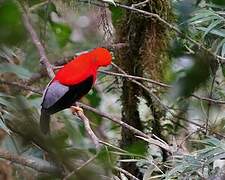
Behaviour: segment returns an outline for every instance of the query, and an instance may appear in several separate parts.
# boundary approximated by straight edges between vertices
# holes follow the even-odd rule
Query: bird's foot
[[[83,113],[83,109],[78,106],[71,106],[71,110],[74,115],[76,115],[80,112]]]

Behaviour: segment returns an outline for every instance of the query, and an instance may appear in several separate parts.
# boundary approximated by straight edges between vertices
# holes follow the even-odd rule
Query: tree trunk
[[[126,11],[120,21],[114,24],[116,31],[116,42],[124,42],[128,44],[128,46],[118,50],[115,54],[116,63],[130,75],[143,76],[150,77],[154,79],[162,79],[162,74],[163,62],[167,61],[165,50],[168,43],[168,35],[164,26],[154,19],[144,17],[139,14],[130,11]],[[161,129],[159,120],[162,113],[156,110],[153,106],[151,97],[142,94],[142,89],[130,81],[124,80],[123,83],[121,99],[122,103],[122,120],[132,126],[142,131],[144,130],[138,111],[139,97],[142,97],[146,99],[150,108],[150,111],[155,111],[151,113],[160,113],[155,116],[155,122],[153,128],[157,135],[161,136],[160,131]],[[150,0],[145,6],[136,7],[149,12],[157,13],[164,18],[168,16],[169,6],[169,0],[158,0],[156,1]],[[140,146],[139,140],[130,132],[127,129],[123,128],[121,133],[122,137],[120,145],[122,149],[128,149],[136,146]],[[142,176],[136,164],[128,162],[130,163],[121,163],[122,168],[126,170],[135,176],[141,179]],[[135,1],[131,0],[128,0],[127,5],[131,6],[133,4],[140,3],[140,0]],[[128,157],[120,157],[124,159]]]

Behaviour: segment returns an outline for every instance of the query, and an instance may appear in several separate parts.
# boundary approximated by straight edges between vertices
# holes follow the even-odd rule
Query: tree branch
[[[85,129],[89,135],[96,147],[96,149],[99,149],[101,145],[100,146],[99,140],[98,138],[92,130],[90,125],[89,120],[84,114],[83,112],[79,111],[76,112],[76,113],[79,118],[83,121],[85,128]],[[73,107],[74,106],[70,107],[73,108]]]
[[[11,153],[5,150],[1,149],[0,150],[0,158],[11,161],[11,162],[19,164],[25,166],[29,167],[39,172],[48,173],[58,174],[62,174],[62,169],[59,168],[52,164],[47,161],[30,156],[19,156]]]
[[[127,78],[138,80],[140,80],[148,82],[161,87],[167,88],[171,88],[172,86],[167,84],[156,81],[151,79],[138,76],[129,75],[127,74],[117,73],[109,71],[102,70],[98,70],[98,72],[109,75],[113,76],[117,76]]]
[[[152,138],[148,135],[124,122],[119,119],[116,118],[106,113],[98,111],[98,110],[82,103],[78,102],[77,103],[78,105],[83,108],[91,111],[96,113],[97,114],[110,120],[129,130],[135,134],[135,135],[139,135],[137,137],[143,140],[147,141],[152,144],[154,144],[168,151],[168,152],[172,152],[170,146],[161,140],[162,141],[158,140]],[[159,137],[158,139],[160,139]]]
[[[159,103],[159,105],[161,105],[164,110],[169,111],[169,108],[165,105],[164,104],[154,93],[149,90],[149,88],[148,88],[141,83],[135,80],[136,79],[129,78],[127,79],[134,83],[143,88],[146,92],[150,94],[150,95],[155,101]],[[126,75],[128,74],[122,69],[114,63],[111,64],[120,72]]]
[[[19,83],[15,82],[10,82],[5,80],[1,80],[0,78],[0,83],[3,84],[4,84],[17,87],[22,89],[25,90],[31,91],[38,94],[42,95],[42,94],[41,90],[39,90],[29,86],[23,85]]]
[[[153,80],[153,79],[146,78],[138,76],[128,75],[130,74],[117,73],[109,71],[102,70],[98,70],[98,72],[109,75],[114,76],[126,78],[130,79],[139,80],[145,81],[158,86],[165,88],[172,88],[173,86],[168,84]],[[206,101],[210,102],[214,104],[225,104],[225,100],[218,100],[206,97],[198,96],[199,95],[192,94],[191,97],[197,99],[204,101]]]
[[[32,26],[29,18],[27,12],[26,14],[25,9],[23,13],[23,18],[24,24],[26,28],[30,34],[31,38],[39,53],[40,57],[40,63],[46,68],[48,75],[51,79],[54,77],[54,73],[52,69],[52,65],[50,64],[45,52],[45,50],[39,39],[37,34]]]

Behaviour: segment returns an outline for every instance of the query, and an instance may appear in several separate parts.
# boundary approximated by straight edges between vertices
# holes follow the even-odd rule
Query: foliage
[[[7,0],[9,1],[2,1],[0,5],[0,20],[1,24],[0,33],[0,44],[4,44],[11,45],[17,44],[18,42],[26,40],[25,39],[25,29],[22,22],[21,21],[22,16],[20,11],[15,1],[11,0]]]
[[[171,161],[173,163],[174,168],[173,168],[165,175],[165,179],[169,179],[178,177],[181,178],[181,177],[185,179],[185,178],[196,177],[201,173],[203,177],[207,179],[212,176],[217,172],[215,171],[211,171],[212,167],[211,168],[212,163],[219,159],[220,159],[224,158],[225,154],[224,149],[224,141],[221,141],[213,137],[210,137],[203,140],[199,140],[198,143],[201,143],[205,145],[204,149],[199,150],[192,153],[192,154],[181,156],[175,156],[175,159]]]

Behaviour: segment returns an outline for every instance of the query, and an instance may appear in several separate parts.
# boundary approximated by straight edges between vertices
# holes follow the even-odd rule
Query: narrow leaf
[[[218,25],[224,21],[222,19],[218,19],[220,20],[213,21],[208,27],[205,32],[203,36],[205,38],[206,35],[213,29]]]

